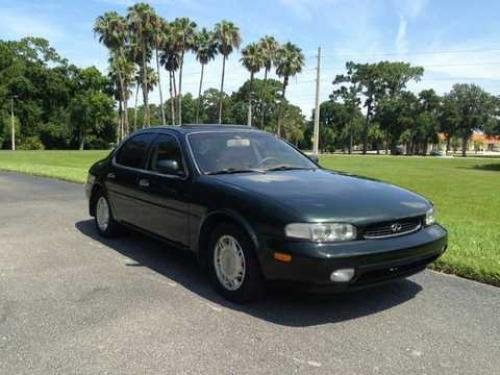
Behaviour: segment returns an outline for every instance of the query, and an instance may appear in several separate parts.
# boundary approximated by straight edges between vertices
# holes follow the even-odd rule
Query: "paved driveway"
[[[225,302],[214,293],[198,270],[192,257],[136,234],[117,240],[100,240],[87,213],[82,185],[0,172],[0,374],[101,373],[139,374],[152,373],[255,374],[259,373],[370,374],[494,374],[500,370],[500,289],[465,280],[428,271],[404,281],[350,295],[315,297],[275,291],[265,300],[252,305],[238,306]]]

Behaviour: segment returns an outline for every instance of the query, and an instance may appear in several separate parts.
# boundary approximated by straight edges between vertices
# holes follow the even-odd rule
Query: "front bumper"
[[[268,281],[296,282],[309,289],[317,291],[336,292],[358,289],[392,280],[409,276],[422,270],[430,263],[443,254],[447,246],[447,231],[439,225],[435,224],[414,233],[391,238],[356,241],[332,244],[320,244],[303,241],[282,240],[269,238],[264,239],[261,248],[260,257],[262,269],[265,277]],[[355,275],[349,282],[332,282],[329,277],[334,270],[354,267]],[[273,252],[280,252],[292,255],[292,261],[288,263],[275,260],[273,256]]]

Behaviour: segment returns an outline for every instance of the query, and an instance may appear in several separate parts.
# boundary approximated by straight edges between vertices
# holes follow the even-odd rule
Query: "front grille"
[[[364,239],[369,239],[384,238],[389,237],[398,236],[411,233],[416,231],[420,229],[422,225],[422,218],[408,218],[406,219],[397,220],[393,221],[375,224],[368,227],[364,229],[363,234]]]

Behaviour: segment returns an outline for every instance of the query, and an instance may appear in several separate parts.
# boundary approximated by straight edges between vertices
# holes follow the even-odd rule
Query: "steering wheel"
[[[277,158],[272,156],[267,156],[269,157],[266,157],[260,161],[257,165],[257,167],[259,167],[272,160],[279,162],[277,163],[281,162]]]

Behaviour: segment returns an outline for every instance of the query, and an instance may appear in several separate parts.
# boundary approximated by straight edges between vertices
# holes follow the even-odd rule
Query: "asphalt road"
[[[88,214],[82,185],[0,172],[0,374],[73,374],[77,373],[98,374],[193,373],[214,374],[305,373],[322,374],[498,374],[500,367],[500,289],[454,277],[427,271],[404,281],[350,295],[319,297],[274,290],[265,300],[252,305],[240,306],[227,303],[214,293],[190,256],[139,235],[131,235],[119,240],[103,240],[98,238]]]

